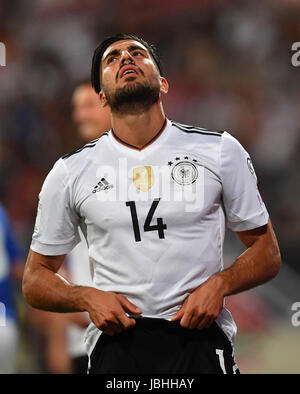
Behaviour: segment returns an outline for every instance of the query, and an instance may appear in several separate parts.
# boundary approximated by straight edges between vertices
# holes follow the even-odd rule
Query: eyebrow
[[[135,45],[131,45],[126,49],[130,52],[132,52],[136,50],[140,50],[146,53],[147,53],[147,50],[139,46]],[[104,63],[109,57],[118,55],[120,54],[120,50],[119,49],[115,49],[113,50],[107,54],[103,60]]]
[[[131,52],[137,50],[142,50],[143,52],[147,52],[147,50],[139,46],[135,45],[132,45],[128,47],[129,52]]]

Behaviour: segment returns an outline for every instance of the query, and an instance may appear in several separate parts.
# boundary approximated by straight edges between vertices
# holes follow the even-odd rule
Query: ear
[[[165,94],[168,93],[169,87],[169,85],[167,81],[164,77],[160,77],[160,82],[161,86],[160,88],[160,92]]]
[[[108,104],[106,97],[102,89],[99,94],[99,99],[102,106],[103,107],[107,106]]]

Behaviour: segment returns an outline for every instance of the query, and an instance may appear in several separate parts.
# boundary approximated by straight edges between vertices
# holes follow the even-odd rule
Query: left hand
[[[223,307],[224,296],[222,290],[222,283],[217,274],[208,279],[189,295],[185,300],[181,307],[171,320],[172,321],[176,321],[180,320],[180,326],[190,329],[199,329],[210,326],[217,318]]]

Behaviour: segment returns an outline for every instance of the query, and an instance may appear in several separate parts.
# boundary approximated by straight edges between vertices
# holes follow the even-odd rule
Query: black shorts
[[[191,330],[181,327],[179,322],[172,322],[161,319],[139,318],[136,323],[135,327],[112,336],[102,333],[90,357],[90,374],[211,374],[233,374],[239,372],[234,360],[232,344],[217,323],[213,323],[210,327],[199,330]]]
[[[71,366],[72,372],[72,374],[87,374],[88,366],[88,356],[86,355],[81,355],[83,356],[79,356],[72,358]]]

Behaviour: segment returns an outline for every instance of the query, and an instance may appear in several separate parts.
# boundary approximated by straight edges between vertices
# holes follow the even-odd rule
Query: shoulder
[[[229,132],[225,131],[222,136],[221,153],[228,155],[229,154],[233,154],[246,153],[246,152],[244,148],[240,142],[232,135]]]
[[[213,146],[217,146],[219,151],[230,152],[244,152],[245,150],[239,141],[229,132],[225,130],[212,130],[198,126],[188,125],[171,120],[170,121],[170,126],[178,130],[181,136],[188,136],[187,139],[190,140],[198,146],[207,144],[211,147]],[[199,145],[197,143],[198,140]]]
[[[103,144],[106,140],[109,132],[105,132],[98,138],[87,143],[81,147],[71,152],[64,155],[58,160],[64,168],[64,171],[73,179],[83,171],[89,167],[96,157],[98,158],[103,148]]]
[[[256,178],[255,172],[253,166],[252,161],[248,152],[236,138],[227,132],[225,132],[222,141],[220,152],[220,165],[222,170],[227,171],[231,176],[233,172],[236,173],[242,173],[245,167],[249,169],[254,178]]]
[[[45,190],[49,191],[50,190],[55,190],[55,191],[63,185],[65,185],[68,183],[69,173],[65,164],[62,159],[63,158],[59,158],[54,164],[51,169],[48,173],[44,181],[41,189],[41,193],[45,192]]]
[[[170,119],[170,124],[175,128],[181,132],[186,134],[187,135],[193,135],[197,136],[197,135],[201,136],[214,137],[222,137],[225,131],[211,130],[197,126],[192,125],[188,125],[171,120]]]

